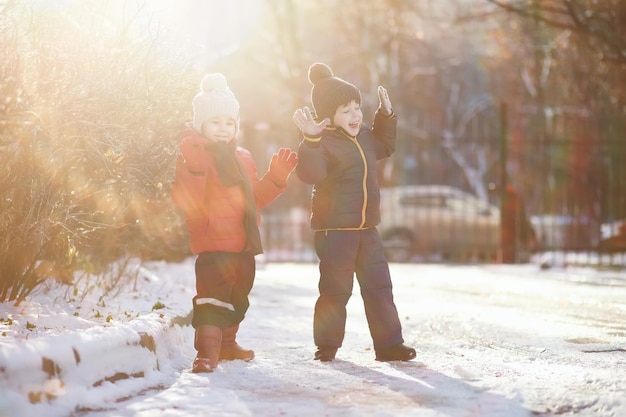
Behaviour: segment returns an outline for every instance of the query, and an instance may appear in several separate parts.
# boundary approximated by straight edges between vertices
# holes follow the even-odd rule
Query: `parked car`
[[[537,214],[530,217],[530,221],[537,235],[537,243],[540,248],[546,250],[587,250],[596,247],[601,239],[598,223],[586,216],[574,216],[566,214]]]
[[[387,258],[392,262],[407,262],[415,256],[431,257],[435,255],[443,260],[449,259],[470,260],[478,258],[482,260],[495,259],[500,241],[500,213],[499,208],[457,188],[441,185],[412,185],[385,188],[381,189],[381,214],[382,218],[379,228],[384,244]]]
[[[612,252],[626,252],[626,219],[622,219],[607,223],[601,225],[601,239],[599,243],[599,248],[601,251]]]
[[[541,214],[531,216],[530,220],[537,234],[537,243],[541,248],[560,249],[566,246],[568,234],[568,230],[572,228],[574,221],[572,216],[557,214]]]

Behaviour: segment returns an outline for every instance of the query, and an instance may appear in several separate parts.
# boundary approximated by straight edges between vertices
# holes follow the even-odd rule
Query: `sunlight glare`
[[[240,43],[250,31],[258,25],[263,6],[263,0],[238,0],[234,1],[212,0],[187,0],[174,2],[166,0],[152,0],[144,3],[148,16],[154,20],[165,32],[167,39],[168,47],[178,52],[187,51],[186,55],[196,63],[200,65],[209,65],[221,57],[238,49]]]
[[[178,1],[166,0],[112,0],[104,2],[99,1],[91,3],[92,7],[101,11],[101,18],[110,22],[118,30],[124,30],[131,26],[143,35],[148,33],[158,42],[161,49],[175,56],[190,60],[192,64],[202,66],[210,65],[220,58],[238,49],[242,40],[257,27],[265,4],[264,0],[182,0]],[[32,0],[32,4],[39,8],[57,11],[71,15],[82,7],[89,7],[89,3],[78,0],[60,0],[48,1]]]

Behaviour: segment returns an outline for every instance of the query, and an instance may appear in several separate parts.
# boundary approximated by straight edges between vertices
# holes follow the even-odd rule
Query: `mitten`
[[[393,110],[390,99],[389,99],[387,90],[384,87],[380,86],[378,88],[379,104],[378,111],[382,116],[387,117],[391,117],[393,114]]]
[[[296,167],[298,160],[296,152],[293,151],[287,148],[280,148],[278,152],[273,155],[270,162],[269,170],[269,174],[275,184],[282,187],[286,186],[287,181],[290,175]]]

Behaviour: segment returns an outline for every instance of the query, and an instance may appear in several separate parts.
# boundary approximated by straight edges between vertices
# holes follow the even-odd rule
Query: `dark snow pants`
[[[198,256],[195,263],[196,285],[197,294],[193,299],[193,311],[192,326],[196,328],[201,325],[211,325],[223,328],[234,326],[242,321],[249,306],[249,301],[248,297],[253,285],[255,277],[255,258],[249,253],[205,252]]]
[[[317,346],[340,347],[344,338],[346,319],[346,305],[352,293],[355,272],[359,284],[369,328],[375,349],[385,348],[398,343],[403,343],[401,326],[392,293],[392,284],[388,264],[383,251],[382,242],[376,227],[364,230],[341,230],[319,231],[315,233],[315,248],[320,261],[319,297],[316,303],[314,313],[314,341]]]

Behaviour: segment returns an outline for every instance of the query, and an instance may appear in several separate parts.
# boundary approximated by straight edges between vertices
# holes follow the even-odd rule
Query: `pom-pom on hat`
[[[202,81],[200,87],[200,92],[194,97],[192,102],[193,110],[193,127],[197,132],[202,133],[202,127],[203,123],[215,116],[222,115],[227,115],[233,118],[238,124],[239,120],[239,116],[240,106],[232,91],[228,87],[226,79],[222,73],[212,73],[205,76]]]
[[[347,104],[353,100],[361,104],[361,95],[356,86],[340,78],[334,76],[333,72],[327,65],[318,62],[313,64],[309,67],[308,76],[310,82],[313,86],[311,92],[311,100],[317,119],[321,120],[328,118],[332,121],[333,117],[340,106]]]

